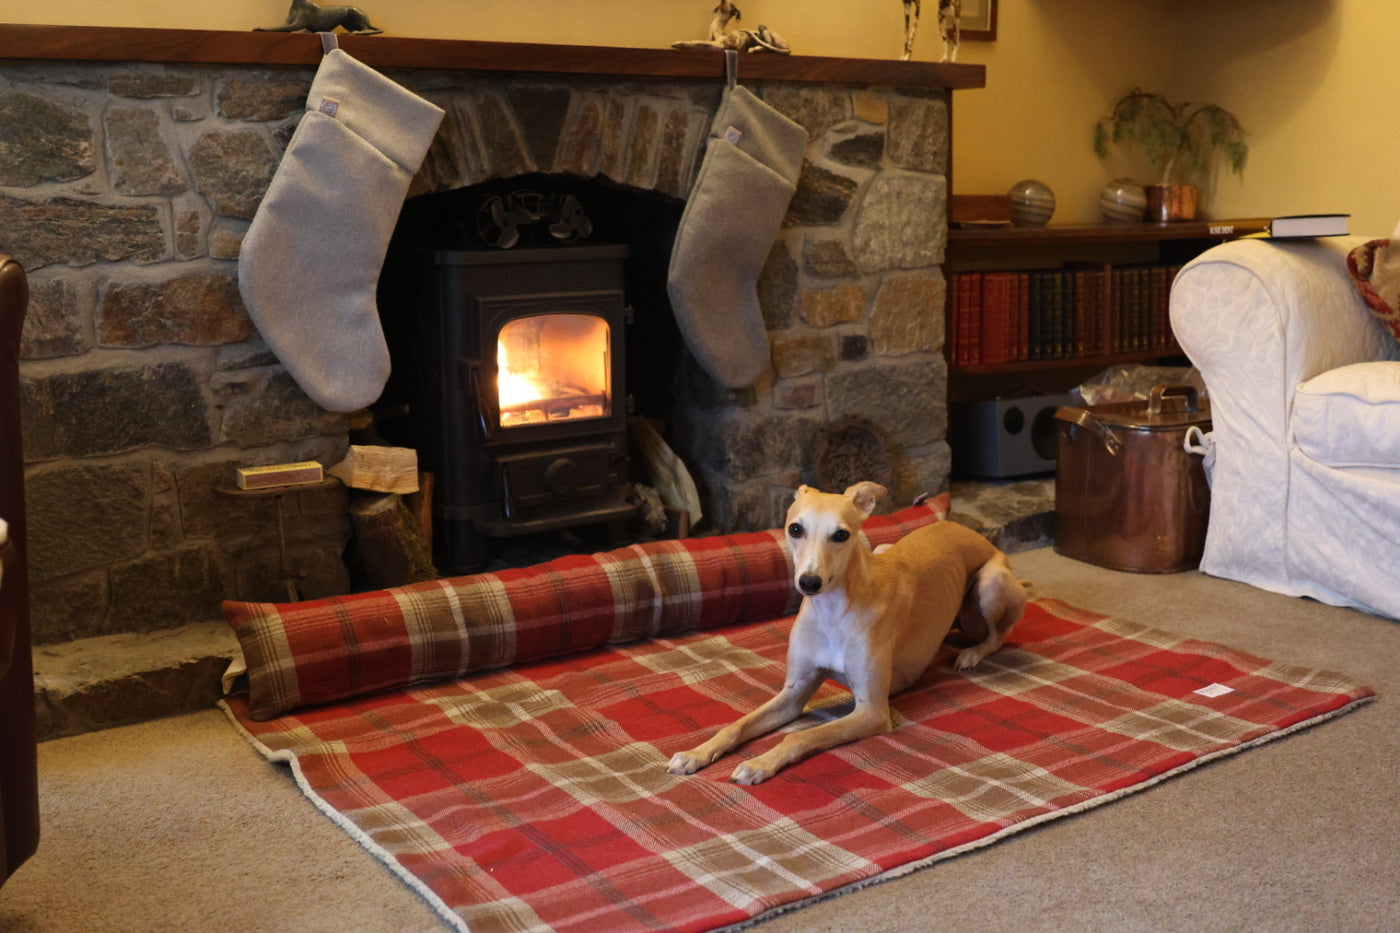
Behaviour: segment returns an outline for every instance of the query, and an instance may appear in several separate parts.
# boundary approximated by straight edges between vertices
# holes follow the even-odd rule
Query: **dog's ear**
[[[811,493],[819,491],[814,488],[806,485],[801,485],[795,490],[794,497],[794,501],[798,500]]]
[[[869,481],[866,481],[849,486],[843,494],[852,499],[857,508],[863,515],[868,517],[873,511],[878,502],[887,494],[887,489],[881,485]]]

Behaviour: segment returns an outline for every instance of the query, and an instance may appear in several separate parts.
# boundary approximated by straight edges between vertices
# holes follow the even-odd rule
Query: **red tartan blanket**
[[[968,673],[953,673],[942,656],[918,685],[894,699],[896,730],[814,756],[754,788],[726,783],[736,760],[767,748],[776,738],[761,739],[694,776],[666,773],[667,759],[772,694],[781,684],[788,618],[601,648],[471,678],[385,692],[258,723],[243,696],[227,701],[228,712],[269,758],[290,763],[306,793],[430,902],[452,928],[473,931],[702,931],[742,922],[838,889],[907,871],[1059,816],[1096,806],[1212,759],[1231,754],[1347,711],[1374,696],[1371,690],[1334,674],[1276,663],[1049,601],[1034,602],[1005,648]],[[828,683],[799,727],[844,712],[847,692]]]

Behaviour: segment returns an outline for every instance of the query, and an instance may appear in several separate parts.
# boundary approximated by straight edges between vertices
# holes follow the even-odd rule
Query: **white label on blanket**
[[[728,143],[737,145],[743,134],[741,130],[733,126],[728,126],[724,133],[723,137]]]
[[[1212,683],[1193,692],[1208,698],[1214,698],[1234,692],[1232,688],[1219,683]]]
[[[333,98],[325,97],[320,102],[318,109],[323,114],[333,117],[338,113],[339,101]]]

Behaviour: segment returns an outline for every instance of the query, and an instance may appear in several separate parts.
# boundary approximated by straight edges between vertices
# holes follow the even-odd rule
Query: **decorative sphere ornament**
[[[1044,183],[1033,179],[1018,181],[1007,193],[1011,203],[1011,217],[1013,225],[1020,227],[1032,227],[1045,226],[1055,211],[1055,196],[1050,187]]]
[[[1142,223],[1147,206],[1147,195],[1144,187],[1131,179],[1119,178],[1108,183],[1101,191],[1099,198],[1100,213],[1105,223],[1114,224]]]

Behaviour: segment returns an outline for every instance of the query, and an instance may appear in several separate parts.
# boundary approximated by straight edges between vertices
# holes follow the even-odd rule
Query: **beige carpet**
[[[950,930],[1085,931],[1378,931],[1394,929],[1400,906],[1400,706],[1391,696],[1400,686],[1400,623],[1274,595],[1193,573],[1159,576],[1112,573],[1038,550],[1012,558],[1035,592],[1284,661],[1341,671],[1379,691],[1381,700],[1319,727],[1219,762],[1092,812],[1059,821],[901,879],[824,901],[761,924],[763,933]],[[424,904],[302,797],[288,776],[248,747],[218,711],[48,742],[40,747],[43,834],[39,852],[0,892],[0,931],[7,933],[136,933],[221,931],[423,931],[443,929]]]

